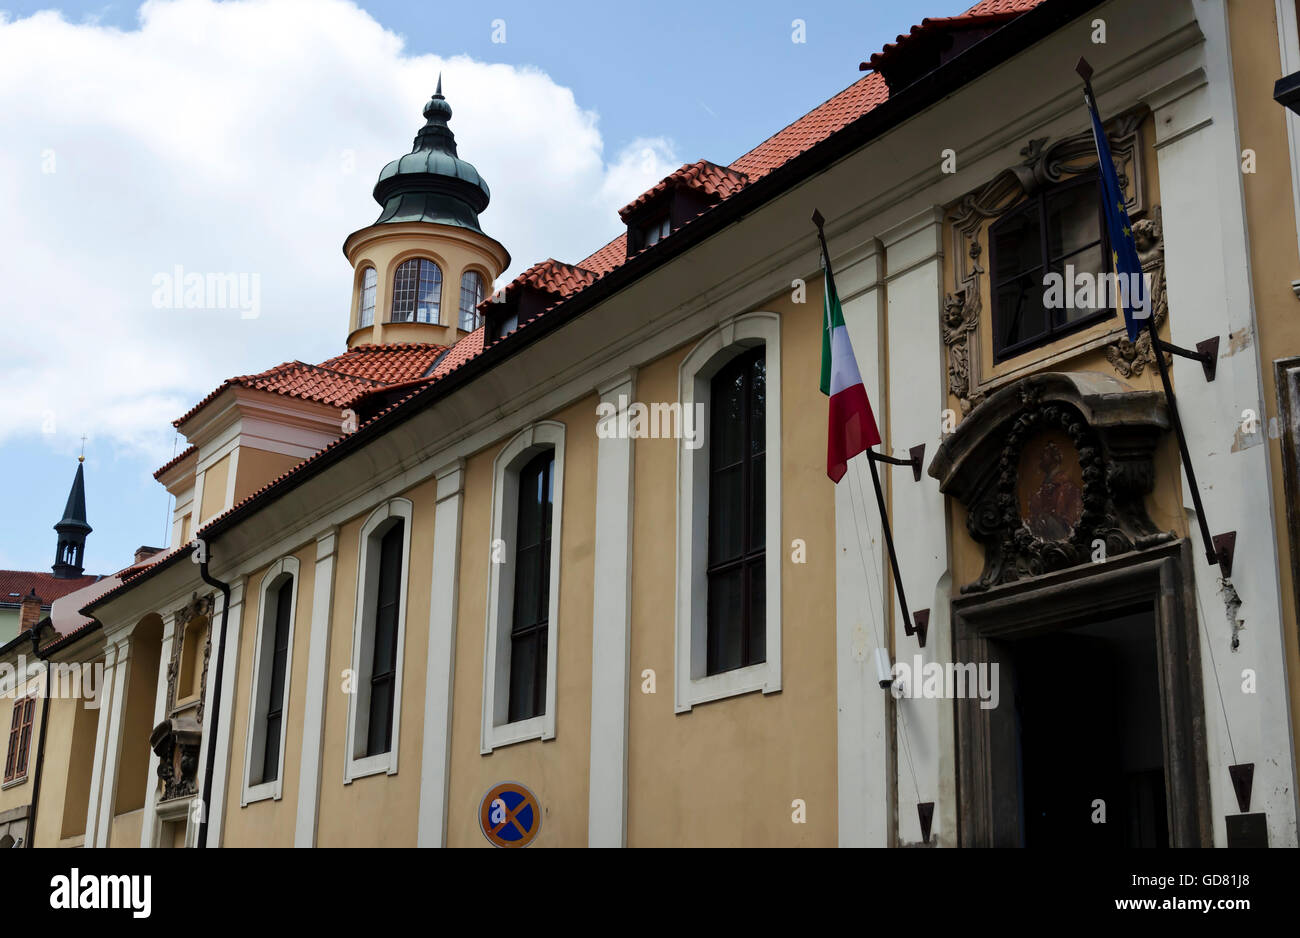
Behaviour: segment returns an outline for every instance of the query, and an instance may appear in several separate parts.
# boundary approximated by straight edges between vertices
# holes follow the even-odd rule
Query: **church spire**
[[[84,482],[84,455],[79,458],[77,469],[61,520],[53,526],[58,534],[58,546],[53,571],[56,578],[76,578],[83,574],[84,549],[86,536],[93,530],[86,520],[86,508]]]

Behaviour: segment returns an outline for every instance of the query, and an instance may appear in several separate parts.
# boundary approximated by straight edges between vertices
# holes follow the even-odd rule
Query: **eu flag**
[[[1124,195],[1117,176],[1107,137],[1091,94],[1085,93],[1085,98],[1091,117],[1094,137],[1099,159],[1099,174],[1103,193],[1104,211],[1112,254],[1112,268],[1117,276],[1129,340],[1135,342],[1151,313],[1150,299],[1126,209]]]

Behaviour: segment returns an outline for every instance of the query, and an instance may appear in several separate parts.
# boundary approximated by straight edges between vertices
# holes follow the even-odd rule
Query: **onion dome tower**
[[[417,131],[411,151],[383,166],[372,194],[382,210],[374,223],[348,236],[342,249],[355,270],[348,346],[402,342],[451,344],[480,325],[476,307],[491,291],[492,283],[510,263],[507,249],[481,230],[479,216],[490,204],[490,190],[475,166],[461,158],[449,122],[453,111],[443,95],[440,75],[436,91],[423,109],[425,124]]]
[[[84,456],[79,458],[77,469],[61,520],[54,525],[58,538],[56,561],[52,567],[54,576],[61,579],[79,578],[84,571],[84,549],[86,536],[93,530],[86,520],[86,509],[84,483]]]

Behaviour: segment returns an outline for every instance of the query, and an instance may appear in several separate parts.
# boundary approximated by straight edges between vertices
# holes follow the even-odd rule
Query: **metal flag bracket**
[[[920,482],[925,449],[925,443],[909,448],[909,458],[903,459],[883,454],[870,449],[865,452],[868,457],[873,483],[882,520],[882,527],[904,624],[904,629],[907,636],[917,635],[920,647],[925,648],[929,619],[929,609],[918,610],[914,618],[909,612],[902,580],[899,572],[896,554],[883,493],[876,464],[881,463],[898,466],[906,466],[912,469],[914,481]]]

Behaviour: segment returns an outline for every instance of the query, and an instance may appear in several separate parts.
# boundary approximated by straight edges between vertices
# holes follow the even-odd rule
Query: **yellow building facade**
[[[1104,3],[1023,0],[926,28],[871,59],[872,73],[730,165],[688,163],[622,211],[629,232],[575,265],[547,260],[493,292],[510,255],[478,225],[488,187],[457,151],[440,85],[411,152],[385,167],[374,193],[383,213],[343,245],[355,274],[345,353],[327,363],[229,381],[177,422],[192,446],[157,475],[177,499],[171,548],[80,607],[88,624],[43,632],[11,684],[44,687],[57,664],[101,675],[94,709],[54,696],[35,722],[42,774],[0,791],[0,812],[27,809],[36,846],[486,846],[516,837],[489,795],[511,782],[534,799],[520,836],[539,846],[1231,845],[1296,846],[1295,758],[1300,679],[1295,583],[1300,293],[1300,145],[1272,83],[1300,67],[1296,11],[1290,0],[1114,0]],[[1207,521],[1234,546],[1231,562],[1210,566],[1200,530],[1152,346],[1127,340],[1121,315],[1096,299],[1062,310],[1042,304],[1040,277],[1059,269],[1105,272],[1096,147],[1072,62],[1086,55],[1162,338],[1185,349],[1217,336],[1214,379],[1185,357],[1169,362]],[[911,621],[902,615],[865,455],[838,485],[826,479],[826,399],[818,388],[826,307],[813,210],[822,212],[840,302],[887,453],[919,465],[879,468]],[[966,695],[930,677],[970,665]],[[1097,800],[1113,820],[1096,830]]]

